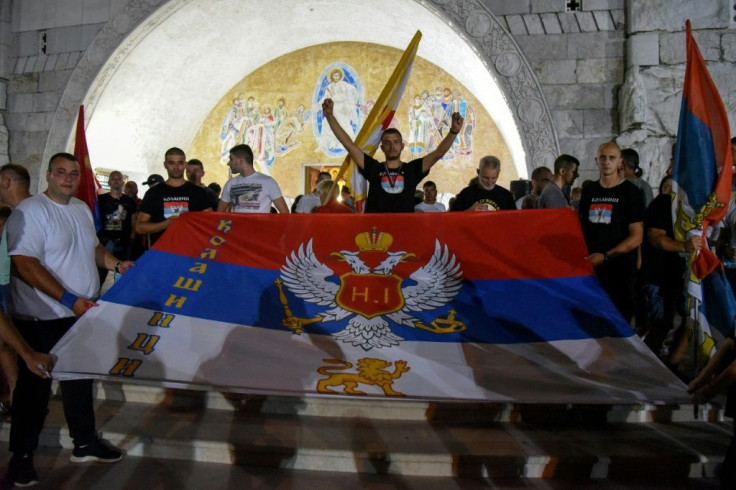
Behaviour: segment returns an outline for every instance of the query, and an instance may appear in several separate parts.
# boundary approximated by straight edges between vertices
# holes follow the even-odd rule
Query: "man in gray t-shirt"
[[[562,154],[554,161],[554,175],[552,181],[544,187],[538,201],[538,208],[562,208],[570,206],[567,198],[564,194],[563,189],[566,186],[571,186],[574,181],[578,176],[579,161],[575,157],[566,154]]]

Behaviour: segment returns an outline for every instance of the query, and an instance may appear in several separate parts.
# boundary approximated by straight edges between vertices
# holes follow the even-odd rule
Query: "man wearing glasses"
[[[47,353],[75,322],[77,318],[96,305],[94,300],[99,290],[98,266],[124,274],[134,263],[119,261],[98,242],[91,213],[86,204],[75,197],[80,181],[80,164],[72,154],[59,153],[51,157],[46,175],[48,187],[44,193],[25,199],[15,208],[7,223],[8,251],[19,277],[11,277],[11,292],[15,326],[31,347],[39,352]],[[13,417],[10,434],[10,451],[14,453],[9,465],[6,480],[19,486],[30,486],[38,481],[33,464],[33,457],[47,412],[51,382],[32,373],[23,363],[19,363],[19,374],[14,396]],[[63,408],[74,446],[70,461],[75,462],[95,461],[108,463],[119,461],[123,453],[99,437],[96,431],[93,407],[93,380],[61,381]]]

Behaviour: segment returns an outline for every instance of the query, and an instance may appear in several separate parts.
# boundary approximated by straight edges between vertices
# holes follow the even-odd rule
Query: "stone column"
[[[0,166],[9,162],[8,131],[5,121],[5,116],[7,105],[7,89],[10,76],[12,72],[11,59],[12,50],[11,41],[12,24],[11,23],[11,0],[0,0]]]
[[[734,2],[726,0],[704,0],[695,2],[664,0],[628,0],[627,7],[626,75],[619,102],[621,132],[616,141],[623,147],[633,148],[639,152],[644,178],[655,188],[665,174],[671,155],[671,145],[675,142],[680,110],[686,57],[685,19],[691,19],[694,36],[727,109],[733,134],[736,108],[736,87],[733,83],[736,68],[733,63],[736,58],[736,35],[733,31]]]

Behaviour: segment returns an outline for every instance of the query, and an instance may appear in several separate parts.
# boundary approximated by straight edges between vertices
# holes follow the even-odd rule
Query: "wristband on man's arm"
[[[75,303],[78,298],[78,297],[69,292],[65,290],[64,291],[60,300],[60,303],[70,309],[73,310],[74,303]]]

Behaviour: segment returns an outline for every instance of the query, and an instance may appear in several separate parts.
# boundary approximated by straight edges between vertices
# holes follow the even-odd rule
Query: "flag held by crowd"
[[[518,228],[519,213],[449,213],[438,215],[238,215],[214,213],[187,213],[176,220],[154,247],[100,300],[100,306],[89,310],[52,350],[58,358],[53,374],[57,379],[94,378],[199,389],[288,395],[363,396],[412,399],[509,401],[553,403],[685,402],[685,386],[661,364],[624,321],[592,273],[576,214],[570,209],[525,211],[525,227]]]
[[[372,156],[380,145],[382,132],[388,128],[397,109],[410,75],[414,59],[422,36],[421,32],[417,31],[402,56],[398,64],[365,121],[355,139],[355,144],[368,154]],[[356,209],[362,211],[364,202],[367,196],[367,183],[360,173],[353,159],[348,155],[345,159],[339,171],[336,181],[348,174],[353,192]]]
[[[88,148],[86,139],[85,126],[84,106],[80,104],[78,115],[75,138],[74,155],[80,163],[80,183],[77,192],[76,197],[85,202],[89,207],[92,213],[94,220],[95,228],[100,231],[101,225],[101,220],[97,197],[98,191],[100,186],[94,174],[90,161]]]
[[[730,149],[730,130],[726,111],[716,86],[711,77],[695,40],[694,40],[689,19],[686,23],[687,59],[679,124],[675,152],[674,179],[673,190],[676,194],[673,204],[673,215],[676,238],[683,242],[691,232],[706,237],[708,228],[722,219],[728,210],[732,181],[732,157]],[[698,343],[701,347],[701,361],[706,360],[714,348],[711,327],[713,326],[726,336],[733,328],[733,320],[736,313],[736,302],[717,258],[707,248],[692,257],[692,271],[688,283],[688,294],[695,299],[694,314],[700,326]]]

